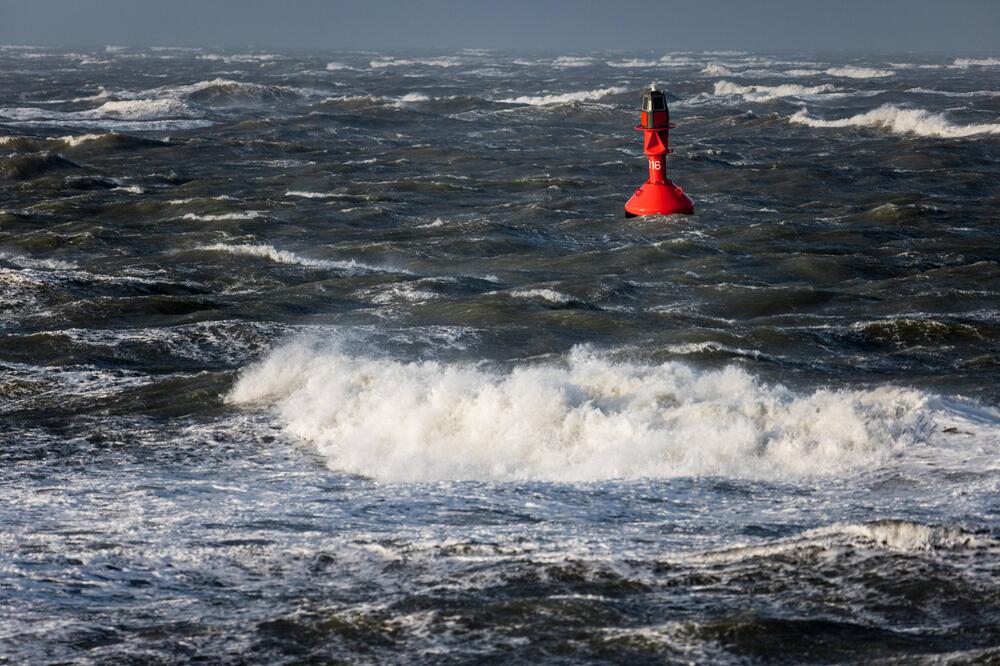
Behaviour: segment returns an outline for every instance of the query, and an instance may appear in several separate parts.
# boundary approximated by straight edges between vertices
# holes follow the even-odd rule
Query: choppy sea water
[[[446,54],[296,53],[110,48],[83,52],[4,46],[0,58],[0,661],[43,663],[329,663],[967,662],[1000,660],[1000,252],[996,210],[1000,200],[1000,60],[992,58],[839,57],[735,53]],[[623,219],[622,205],[647,175],[636,123],[640,90],[654,80],[667,90],[675,123],[669,173],[696,201],[694,217]]]

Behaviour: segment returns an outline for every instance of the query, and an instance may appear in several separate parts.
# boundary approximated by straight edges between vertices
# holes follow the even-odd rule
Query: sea
[[[72,49],[0,46],[0,662],[14,664],[507,664],[1000,663],[1000,74],[998,57],[719,52],[296,51],[109,47]],[[652,83],[666,92],[672,117],[667,174],[695,200],[695,215],[625,219],[622,205],[649,175],[637,124],[642,91]]]

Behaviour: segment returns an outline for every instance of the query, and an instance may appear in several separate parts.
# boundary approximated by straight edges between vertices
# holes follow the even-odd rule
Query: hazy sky
[[[241,46],[343,49],[418,49],[495,48],[576,51],[607,48],[661,51],[674,50],[798,50],[878,52],[975,53],[1000,56],[1000,0],[655,0],[493,0],[487,1],[415,0],[0,0],[0,43],[76,46],[115,44],[120,45]]]

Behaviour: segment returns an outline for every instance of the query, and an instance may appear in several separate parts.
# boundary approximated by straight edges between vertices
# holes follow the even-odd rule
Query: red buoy
[[[665,156],[673,151],[669,147],[669,130],[676,126],[669,121],[669,111],[664,93],[660,91],[654,85],[644,91],[641,116],[641,124],[634,128],[644,132],[644,153],[648,156],[649,178],[633,195],[625,205],[626,216],[631,217],[658,214],[664,215],[677,214],[692,214],[694,210],[693,202],[682,189],[666,177]]]

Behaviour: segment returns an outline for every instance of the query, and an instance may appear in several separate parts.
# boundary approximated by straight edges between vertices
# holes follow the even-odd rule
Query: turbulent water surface
[[[1000,661],[1000,231],[1000,59],[732,54],[281,53],[113,48],[75,52],[5,46],[0,66],[0,661],[121,663],[220,662],[466,663],[975,661]],[[667,90],[675,123],[670,172],[697,203],[693,217],[624,220],[622,204],[647,175],[636,123],[640,91],[653,80]]]

